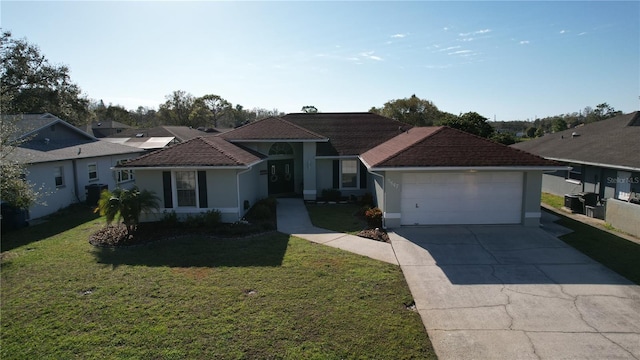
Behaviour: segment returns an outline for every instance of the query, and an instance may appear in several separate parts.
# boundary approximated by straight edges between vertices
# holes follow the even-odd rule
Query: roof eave
[[[328,142],[329,140],[328,138],[320,139],[282,139],[276,138],[270,139],[272,138],[266,139],[228,139],[228,138],[224,139],[232,143],[240,143],[244,142],[253,143],[278,142],[310,142],[308,143],[317,142]]]
[[[261,159],[245,165],[234,165],[230,166],[220,165],[208,165],[204,166],[194,165],[176,165],[154,166],[133,166],[111,167],[111,170],[164,170],[187,169],[199,169],[222,170],[244,170],[249,169],[258,164],[264,161],[266,159]]]
[[[593,166],[609,168],[620,170],[635,171],[640,171],[640,167],[627,166],[621,165],[609,164],[593,162],[584,161],[575,159],[569,159],[549,157],[545,157],[545,159],[561,162],[579,164]]]
[[[568,170],[572,168],[568,166],[435,166],[431,167],[427,166],[417,167],[416,166],[410,167],[381,167],[371,166],[365,162],[363,162],[369,171],[466,171],[470,172],[481,171],[551,171]]]

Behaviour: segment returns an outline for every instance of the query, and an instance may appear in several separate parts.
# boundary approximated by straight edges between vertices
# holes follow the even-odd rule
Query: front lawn
[[[367,227],[366,222],[363,217],[356,215],[362,210],[362,206],[353,204],[306,204],[307,210],[314,226],[343,233],[355,234]]]
[[[303,359],[379,358],[383,359],[436,358],[419,315],[404,306],[413,300],[399,267],[275,232],[242,239],[216,239],[203,236],[188,236],[126,248],[97,248],[88,243],[89,236],[104,225],[104,220],[76,211],[63,218],[3,235],[2,242],[1,302],[2,320],[0,357],[4,359],[69,358],[98,359],[106,358],[185,359],[259,359],[270,358]]]

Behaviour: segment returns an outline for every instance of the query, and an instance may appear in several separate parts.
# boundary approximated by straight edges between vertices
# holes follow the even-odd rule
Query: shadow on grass
[[[2,234],[2,240],[0,244],[0,251],[4,252],[12,250],[18,247],[42,240],[59,234],[83,224],[89,221],[100,218],[98,214],[93,213],[93,208],[84,204],[74,204],[70,206],[42,219],[38,219],[38,224],[7,232]]]
[[[95,247],[93,253],[98,263],[110,265],[115,268],[121,265],[160,267],[272,267],[281,266],[289,241],[289,235],[275,232],[246,238],[232,239],[209,238],[204,236],[192,235],[174,239],[166,239],[142,245],[128,247],[112,248]]]

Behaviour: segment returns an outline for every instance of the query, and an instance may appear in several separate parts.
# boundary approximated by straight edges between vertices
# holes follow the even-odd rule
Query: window
[[[358,170],[358,160],[341,160],[341,188],[357,188]]]
[[[293,155],[293,149],[290,144],[286,143],[275,143],[270,147],[269,154],[270,155]]]
[[[54,168],[54,173],[55,185],[56,187],[60,187],[64,186],[64,167],[60,166]]]
[[[178,207],[193,207],[197,206],[196,201],[196,175],[195,171],[179,171],[175,173],[177,197]]]
[[[88,176],[90,181],[92,180],[96,180],[98,179],[97,164],[95,163],[90,163],[92,164],[88,164]]]
[[[117,180],[116,178],[117,183],[120,183],[130,181],[134,179],[134,171],[132,170],[117,170],[116,172]],[[129,160],[127,159],[122,159],[124,160],[119,160],[117,161],[117,165],[119,165],[123,164]]]
[[[582,176],[582,166],[573,164],[571,165],[572,169],[567,171],[566,181],[574,183],[581,183],[583,179]]]

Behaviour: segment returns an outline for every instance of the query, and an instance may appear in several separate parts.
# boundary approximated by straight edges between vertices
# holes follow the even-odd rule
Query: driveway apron
[[[542,229],[519,226],[437,226],[433,227],[409,227],[397,229],[389,234],[398,260],[439,359],[640,359],[640,287],[579,252]]]

